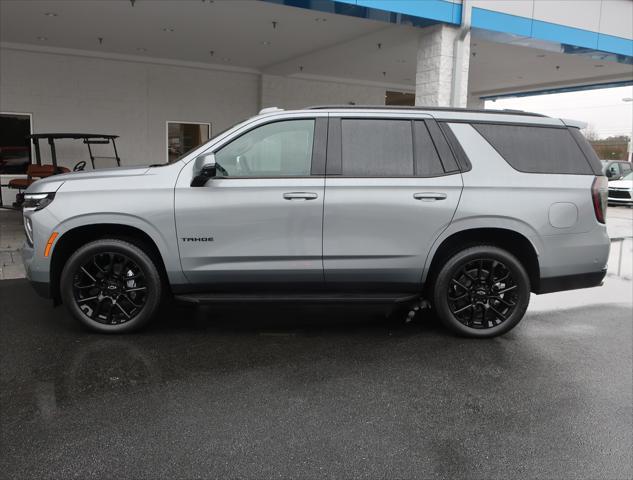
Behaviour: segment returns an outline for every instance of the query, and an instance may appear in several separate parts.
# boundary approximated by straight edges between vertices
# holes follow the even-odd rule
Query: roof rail
[[[260,115],[274,112],[283,111],[284,109],[276,107],[267,107],[261,109],[258,114]]]
[[[365,109],[388,110],[408,110],[431,111],[460,112],[485,113],[498,114],[519,115],[539,117],[550,118],[545,115],[518,110],[506,109],[501,110],[487,109],[478,109],[451,107],[439,107],[405,106],[373,105],[351,105],[317,105],[304,108],[309,110],[328,109]]]

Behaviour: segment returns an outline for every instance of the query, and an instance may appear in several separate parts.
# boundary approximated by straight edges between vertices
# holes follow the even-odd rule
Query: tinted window
[[[593,174],[591,166],[570,132],[565,128],[559,128],[498,124],[473,124],[477,130],[499,153],[511,166],[517,170],[530,173]]]
[[[256,128],[242,135],[215,153],[217,165],[225,169],[229,176],[254,177],[305,176],[310,174],[314,132],[314,120],[296,120],[271,123]]]
[[[411,121],[405,120],[359,119],[343,119],[341,123],[342,139],[342,174],[347,176],[368,177],[402,177],[414,175],[412,130]]]
[[[429,177],[443,175],[444,171],[435,145],[432,139],[428,129],[424,122],[416,120],[414,130],[414,144],[416,161],[415,172],[416,176]]]

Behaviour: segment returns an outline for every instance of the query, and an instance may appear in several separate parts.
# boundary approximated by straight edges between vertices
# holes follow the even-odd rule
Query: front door
[[[184,274],[195,287],[211,291],[227,290],[232,288],[265,290],[286,289],[323,284],[322,255],[322,219],[324,195],[324,177],[313,171],[312,159],[325,146],[315,141],[316,118],[297,118],[258,125],[215,149],[217,176],[211,179],[202,187],[191,187],[187,178],[176,187],[175,212],[181,260]]]
[[[424,264],[433,242],[449,224],[457,207],[463,184],[457,164],[437,124],[430,119],[382,118],[330,118],[329,124],[323,248],[326,287],[339,290],[419,291]]]

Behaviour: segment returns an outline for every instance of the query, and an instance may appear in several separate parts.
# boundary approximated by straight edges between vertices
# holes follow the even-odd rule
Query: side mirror
[[[198,174],[192,179],[191,186],[194,187],[200,187],[205,185],[209,179],[214,177],[216,174],[216,166],[215,157],[213,153],[204,154],[196,158],[195,163],[196,163],[195,167],[200,169]]]

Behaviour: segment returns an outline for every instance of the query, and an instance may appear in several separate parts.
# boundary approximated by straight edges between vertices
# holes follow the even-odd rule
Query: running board
[[[416,300],[421,295],[408,293],[370,294],[326,294],[322,293],[308,294],[237,294],[215,293],[202,293],[198,294],[184,294],[174,296],[175,300],[192,304],[199,305],[221,303],[280,303],[284,302],[305,303],[403,303]]]

